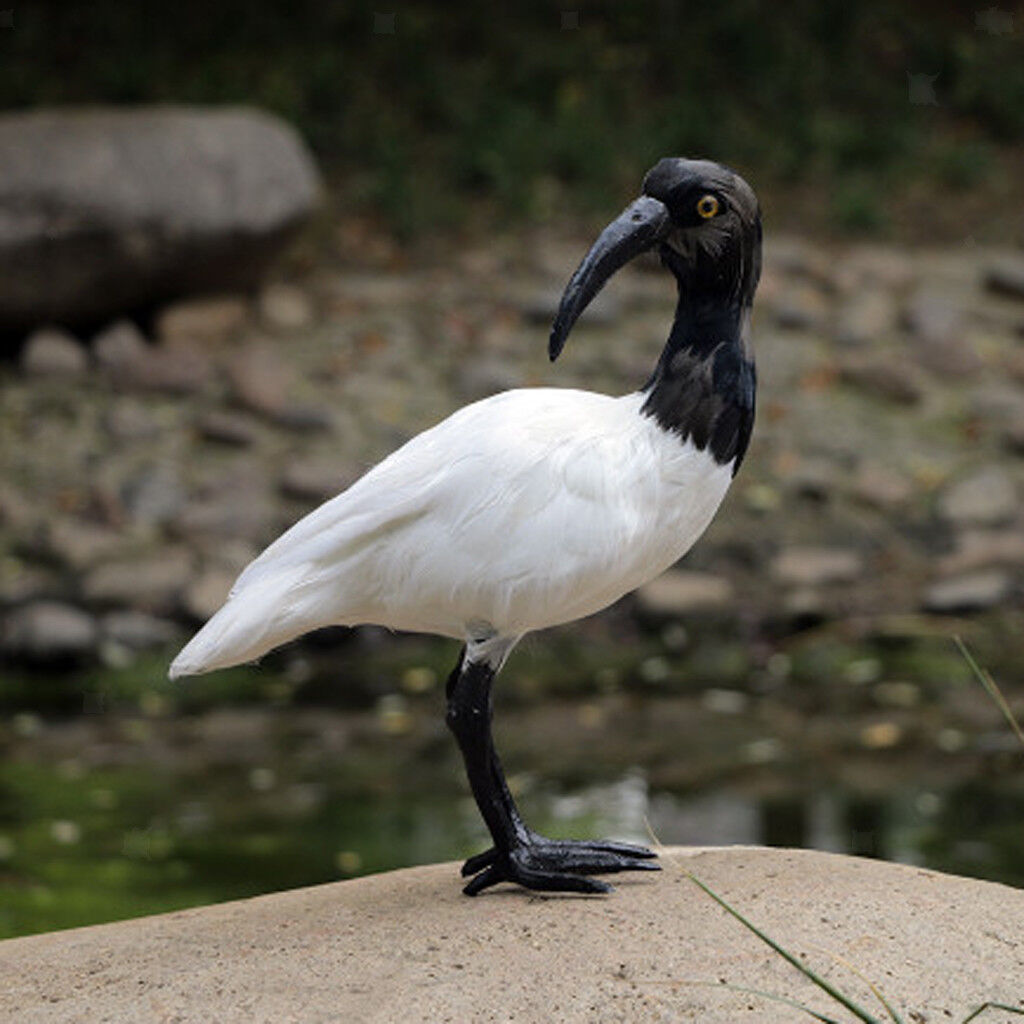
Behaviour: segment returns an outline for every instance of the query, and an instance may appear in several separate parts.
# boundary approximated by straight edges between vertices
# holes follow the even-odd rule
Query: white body
[[[707,527],[728,489],[733,469],[663,429],[641,411],[641,393],[615,398],[577,390],[525,389],[502,393],[468,406],[406,443],[344,492],[306,516],[271,545],[240,574],[228,600],[173,661],[170,676],[195,674],[255,659],[277,646],[319,626],[373,623],[400,630],[435,633],[462,639],[509,638],[594,613],[664,570],[684,554]]]

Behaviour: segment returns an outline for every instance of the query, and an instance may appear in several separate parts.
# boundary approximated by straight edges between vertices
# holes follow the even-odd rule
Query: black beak
[[[671,227],[669,210],[661,201],[649,196],[642,196],[633,203],[615,220],[605,228],[572,276],[564,292],[549,340],[549,355],[553,362],[560,354],[570,331],[578,318],[610,277],[630,260],[650,249],[666,237]]]

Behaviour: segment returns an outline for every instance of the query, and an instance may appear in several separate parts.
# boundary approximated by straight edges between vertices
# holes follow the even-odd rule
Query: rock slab
[[[840,963],[840,957],[881,989],[909,1020],[960,1020],[987,999],[1024,1007],[1024,892],[913,867],[810,851],[735,847],[665,850],[660,876],[619,877],[612,897],[540,896],[503,886],[473,900],[460,895],[457,865],[433,865],[200,909],[0,942],[0,1020],[22,1024],[107,1021],[246,1022],[555,1022],[699,1021],[703,1024],[806,1021],[799,1010],[725,986],[744,986],[794,998],[829,1016],[845,1013],[698,889],[688,870],[853,998],[875,1011],[868,985]]]
[[[235,291],[253,287],[292,230],[311,212],[321,186],[309,152],[289,125],[264,112],[239,108],[159,108],[65,109],[0,115],[0,331],[23,331],[46,322],[85,327],[195,291]]]

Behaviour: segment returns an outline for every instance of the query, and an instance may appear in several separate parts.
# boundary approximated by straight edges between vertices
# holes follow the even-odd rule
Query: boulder
[[[762,993],[797,1001],[828,1018],[854,1019],[693,883],[691,874],[857,1004],[885,1021],[872,989],[879,986],[904,1021],[962,1022],[986,1000],[1021,1006],[1020,951],[1024,942],[1024,893],[1010,886],[949,875],[923,868],[819,852],[747,847],[664,850],[660,875],[615,875],[616,894],[600,898],[528,893],[503,887],[472,901],[461,895],[457,864],[426,866],[151,917],[0,942],[0,1019],[22,1022],[133,1021],[222,1022],[286,1021],[439,1022],[557,1021],[561,1024],[680,1021],[720,1024],[806,1022],[810,1015]],[[992,1009],[977,1019],[1005,1024],[1021,1018]]]
[[[166,108],[50,110],[0,115],[0,332],[24,331],[43,323],[98,326],[113,316],[195,292],[248,290],[257,285],[267,264],[313,208],[320,185],[309,151],[290,127],[267,113],[239,108]]]

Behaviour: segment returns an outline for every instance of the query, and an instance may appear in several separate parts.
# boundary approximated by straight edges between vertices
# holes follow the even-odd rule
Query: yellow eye
[[[696,211],[701,218],[708,219],[715,216],[718,212],[719,208],[719,202],[715,196],[708,194],[702,197],[696,204]]]

